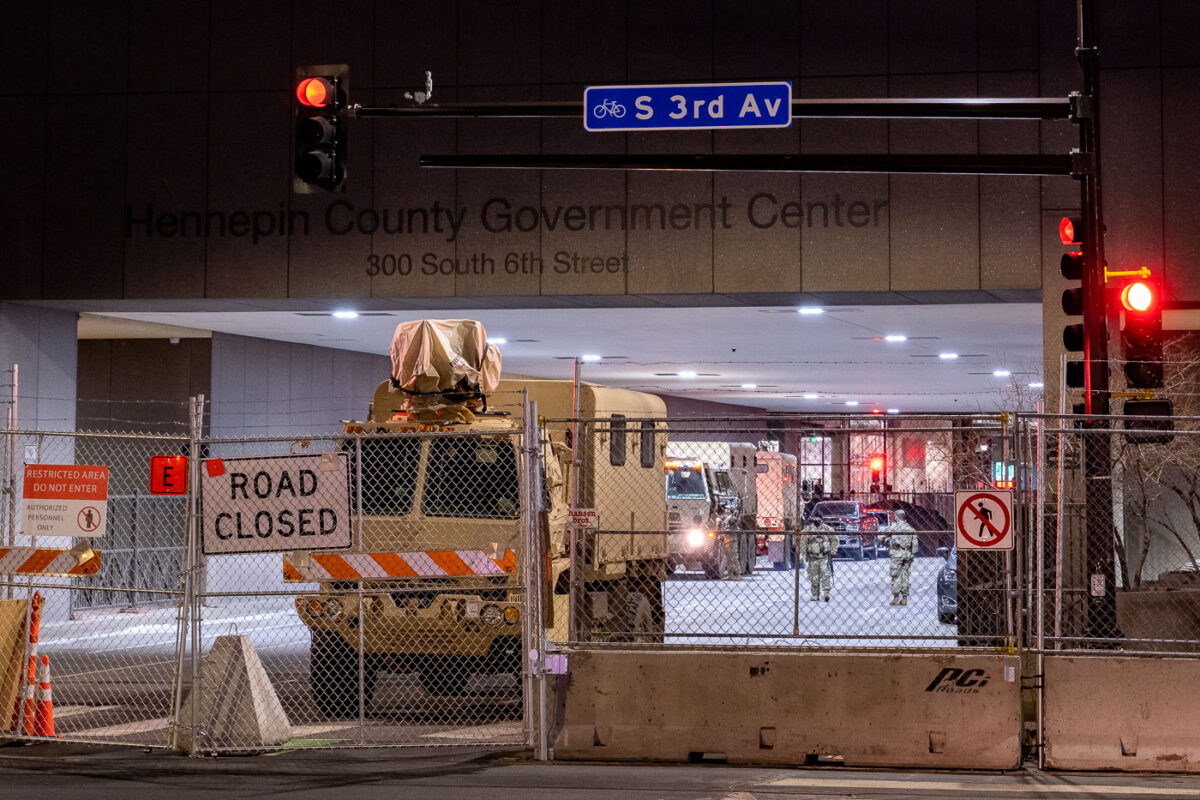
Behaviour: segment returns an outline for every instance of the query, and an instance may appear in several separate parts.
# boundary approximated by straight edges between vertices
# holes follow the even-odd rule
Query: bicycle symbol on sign
[[[623,117],[626,112],[626,108],[612,99],[603,101],[600,105],[595,106],[593,110],[593,114],[596,119],[601,119],[608,115],[618,119]]]

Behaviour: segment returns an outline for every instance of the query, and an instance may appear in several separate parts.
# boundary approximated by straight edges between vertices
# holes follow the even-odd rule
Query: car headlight
[[[503,620],[503,613],[498,605],[490,604],[483,607],[480,614],[480,618],[483,623],[489,626],[495,626],[500,624]]]
[[[694,527],[687,532],[687,543],[689,547],[697,548],[703,545],[705,541],[705,531]]]

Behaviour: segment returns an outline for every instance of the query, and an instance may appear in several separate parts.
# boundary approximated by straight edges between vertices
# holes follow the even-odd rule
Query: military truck
[[[668,506],[669,544],[672,563],[703,570],[709,578],[722,579],[752,573],[756,559],[755,514],[757,506],[754,464],[755,446],[748,443],[669,441],[667,445],[666,492]]]
[[[361,496],[361,512],[352,516],[356,537],[350,553],[293,552],[284,556],[284,579],[317,584],[296,598],[297,613],[311,631],[310,693],[318,710],[328,718],[358,715],[360,642],[364,704],[369,702],[380,671],[415,672],[426,692],[437,695],[463,694],[474,674],[521,673],[522,620],[526,610],[518,560],[523,557],[523,525],[528,514],[537,519],[541,552],[528,554],[547,564],[553,599],[542,622],[559,641],[566,639],[570,567],[568,516],[574,443],[579,445],[578,505],[598,510],[598,534],[581,538],[581,625],[593,638],[661,640],[664,624],[662,583],[666,575],[666,509],[661,487],[666,436],[654,420],[665,416],[665,405],[655,396],[585,384],[580,387],[580,411],[589,420],[570,442],[569,426],[543,434],[536,465],[529,465],[520,442],[521,412],[483,411],[484,388],[510,400],[526,389],[543,417],[570,417],[573,406],[572,381],[480,381],[479,368],[489,369],[482,329],[463,331],[465,321],[445,321],[393,348],[394,378],[378,385],[366,420],[346,422],[342,449],[350,459],[352,497]],[[542,491],[532,507],[525,500],[530,466],[541,478]],[[414,357],[414,351],[439,338],[444,357]],[[408,381],[414,371],[436,380]],[[418,387],[397,394],[396,385]],[[625,420],[639,420],[631,431]]]

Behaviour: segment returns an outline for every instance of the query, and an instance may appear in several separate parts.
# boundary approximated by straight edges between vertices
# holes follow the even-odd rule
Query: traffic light
[[[881,455],[875,455],[870,457],[869,464],[871,475],[871,481],[870,492],[879,492],[882,475],[885,465],[885,458]]]
[[[346,178],[348,120],[350,116],[348,70],[347,65],[315,65],[297,68],[295,131],[295,162],[293,188],[296,193],[311,193],[317,191],[343,191]]]
[[[1161,289],[1159,283],[1148,278],[1130,281],[1121,291],[1120,298],[1124,319],[1121,336],[1127,382],[1131,388],[1161,388],[1163,384],[1163,351]]]
[[[1081,218],[1062,217],[1059,227],[1060,240],[1063,244],[1077,248],[1061,256],[1060,269],[1062,276],[1071,281],[1081,281],[1080,285],[1066,289],[1062,294],[1062,308],[1067,317],[1082,317],[1086,307],[1082,282],[1084,269],[1084,255],[1081,248],[1083,227]],[[1085,338],[1083,322],[1068,324],[1063,331],[1063,346],[1069,352],[1081,352],[1085,350]],[[1085,367],[1083,361],[1068,361],[1063,379],[1068,387],[1083,388],[1085,384]]]

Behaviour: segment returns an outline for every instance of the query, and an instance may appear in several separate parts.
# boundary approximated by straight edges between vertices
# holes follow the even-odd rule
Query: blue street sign
[[[610,86],[585,87],[584,95],[584,128],[589,131],[623,131],[789,127],[791,123],[791,83],[781,82],[672,85]]]

